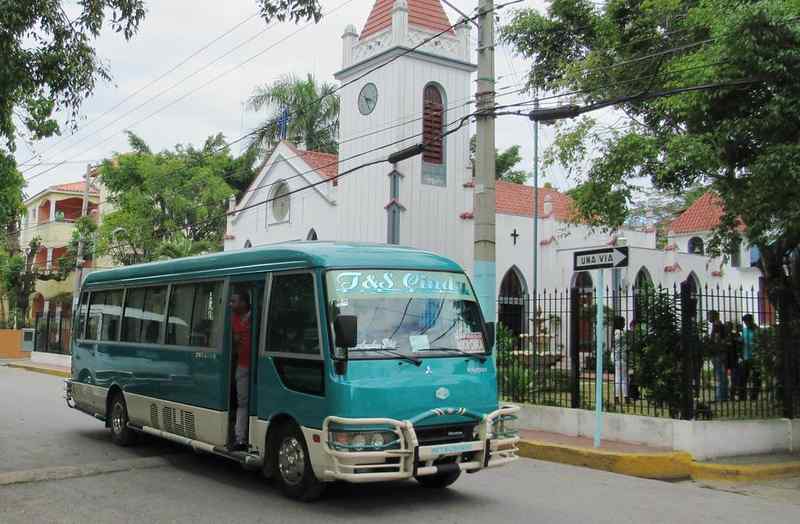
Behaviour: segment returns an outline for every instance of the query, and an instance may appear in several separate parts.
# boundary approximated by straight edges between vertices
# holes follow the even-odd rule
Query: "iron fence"
[[[35,351],[62,354],[70,354],[70,344],[72,333],[72,317],[70,311],[50,311],[46,313],[39,313],[35,315],[34,323],[35,333],[34,345]]]
[[[546,290],[531,298],[500,297],[498,308],[497,366],[499,391],[506,400],[542,405],[588,409],[594,409],[596,380],[602,380],[603,410],[610,412],[687,419],[711,419],[789,417],[800,416],[800,359],[798,353],[800,318],[791,318],[791,308],[776,308],[756,290],[710,288],[696,289],[688,282],[673,288],[631,288],[607,289],[603,295],[604,321],[602,337],[604,341],[603,372],[599,378],[596,372],[596,297],[591,289]]]

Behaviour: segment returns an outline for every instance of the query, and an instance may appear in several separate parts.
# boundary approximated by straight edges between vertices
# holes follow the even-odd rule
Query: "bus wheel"
[[[305,440],[298,426],[293,423],[286,423],[276,429],[278,433],[272,441],[274,447],[270,451],[273,475],[285,495],[291,498],[304,501],[310,501],[318,499],[326,486],[316,478],[311,465],[310,457]]]
[[[431,475],[429,475],[414,477],[420,485],[427,488],[438,489],[446,488],[455,482],[459,478],[461,473],[459,470]]]
[[[111,406],[109,424],[111,431],[112,441],[116,444],[122,446],[127,446],[132,445],[135,441],[137,436],[133,429],[128,427],[128,416],[126,404],[122,393],[116,393],[111,401]]]

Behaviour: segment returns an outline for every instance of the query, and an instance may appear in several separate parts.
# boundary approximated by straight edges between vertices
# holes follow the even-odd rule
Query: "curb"
[[[671,481],[688,479],[705,481],[746,482],[775,479],[793,476],[800,476],[800,461],[777,464],[758,464],[744,465],[695,462],[689,453],[680,451],[651,453],[639,453],[615,452],[555,444],[541,441],[520,440],[518,444],[519,456],[534,459],[579,466],[642,478]]]
[[[642,478],[661,480],[677,480],[689,478],[691,474],[692,459],[691,455],[685,452],[634,453],[608,451],[560,445],[539,441],[522,440],[518,443],[519,455],[524,457],[579,466]]]
[[[696,480],[707,480],[733,482],[746,482],[775,479],[793,476],[800,476],[800,461],[779,464],[761,464],[745,465],[702,463],[694,462],[691,466],[691,479]]]
[[[5,363],[7,367],[23,369],[29,371],[52,375],[64,378],[70,378],[70,372],[63,370],[47,368],[32,365],[13,363]]]

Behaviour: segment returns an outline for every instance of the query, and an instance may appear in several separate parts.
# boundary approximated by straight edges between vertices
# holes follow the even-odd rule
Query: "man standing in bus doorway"
[[[249,389],[251,355],[251,320],[249,295],[244,290],[238,290],[231,295],[230,305],[231,309],[233,347],[235,352],[236,362],[235,383],[237,407],[236,411],[234,451],[244,451],[248,450],[247,437]]]

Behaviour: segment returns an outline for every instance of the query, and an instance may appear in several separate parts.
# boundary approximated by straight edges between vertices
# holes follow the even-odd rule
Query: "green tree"
[[[519,184],[524,184],[530,178],[530,174],[522,170],[513,169],[523,160],[520,154],[520,145],[513,145],[503,151],[495,150],[495,169],[496,179]],[[476,149],[476,135],[472,135],[470,142],[470,161],[474,164],[474,157]]]
[[[118,262],[128,264],[151,261],[175,252],[175,239],[186,239],[208,251],[221,250],[226,221],[227,200],[235,193],[224,178],[236,164],[229,151],[219,147],[225,141],[221,135],[211,136],[201,149],[179,145],[172,151],[151,153],[144,142],[133,134],[128,134],[133,152],[120,154],[104,162],[100,168],[100,176],[109,191],[108,199],[115,209],[106,215],[98,232],[97,251],[99,255],[108,254]]]
[[[319,83],[310,73],[305,79],[292,75],[285,75],[273,83],[257,87],[248,101],[248,107],[255,111],[267,110],[269,118],[252,131],[250,149],[262,153],[274,147],[280,141],[281,131],[281,117],[288,115],[288,121],[286,125],[286,136],[289,141],[298,144],[302,143],[307,149],[331,153],[338,152],[339,98],[332,94],[337,86],[326,82]]]
[[[574,200],[581,217],[591,223],[613,227],[623,225],[635,195],[636,181],[644,177],[657,189],[676,194],[700,184],[718,193],[726,211],[711,247],[713,253],[726,253],[738,240],[740,219],[747,225],[747,240],[761,249],[762,267],[772,298],[788,297],[782,304],[800,313],[800,200],[800,75],[800,4],[795,0],[610,0],[602,5],[586,0],[553,0],[544,16],[531,9],[518,11],[502,32],[503,39],[533,62],[528,85],[539,90],[572,92],[572,103],[589,103],[692,86],[750,80],[756,83],[704,90],[645,100],[636,98],[616,105],[625,123],[621,126],[602,126],[587,117],[560,128],[554,158],[573,167],[589,164]]]

